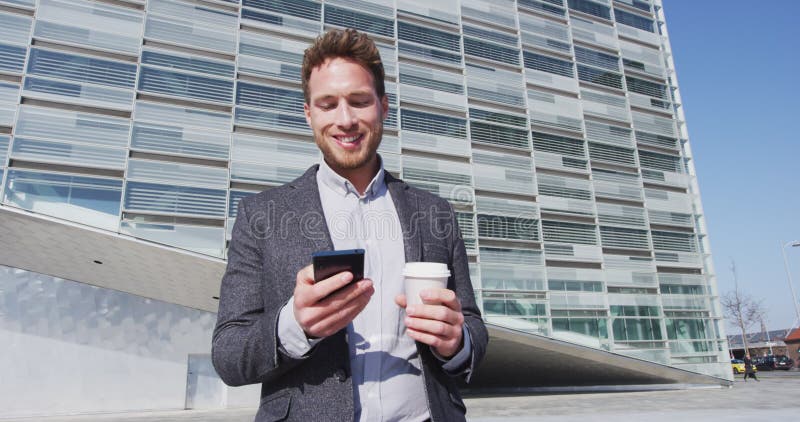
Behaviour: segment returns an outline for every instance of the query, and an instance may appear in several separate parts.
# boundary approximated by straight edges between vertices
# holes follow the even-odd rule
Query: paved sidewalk
[[[739,376],[732,388],[707,388],[665,391],[553,394],[471,397],[465,400],[468,410],[469,422],[567,422],[644,420],[648,422],[726,421],[783,420],[795,419],[800,412],[800,403],[795,399],[800,387],[800,372],[759,373],[760,382],[749,381],[745,383]],[[3,422],[77,422],[180,422],[189,421],[212,422],[251,422],[256,409],[234,409],[236,410],[146,412],[42,418],[0,419]]]
[[[800,412],[800,403],[794,397],[800,389],[800,372],[758,373],[761,382],[749,381],[745,383],[739,375],[731,388],[712,388],[643,392],[572,394],[473,398],[467,401],[469,419],[473,422],[516,422],[533,420],[540,422],[616,421],[641,420],[649,422],[730,421],[778,420],[773,418],[795,419]]]

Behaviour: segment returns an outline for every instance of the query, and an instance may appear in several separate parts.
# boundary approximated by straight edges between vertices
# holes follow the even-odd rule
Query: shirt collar
[[[338,174],[326,163],[324,159],[321,161],[317,176],[318,181],[322,183],[336,193],[342,196],[346,196],[349,192],[360,198],[377,196],[385,186],[385,172],[382,158],[378,154],[379,164],[379,170],[370,182],[365,190],[364,195],[360,195],[357,190],[350,181]]]

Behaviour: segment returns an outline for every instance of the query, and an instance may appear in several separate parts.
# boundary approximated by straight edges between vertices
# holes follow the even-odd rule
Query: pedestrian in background
[[[745,370],[744,373],[744,381],[746,382],[749,376],[757,381],[759,381],[755,373],[756,371],[750,356],[751,355],[747,354],[744,359]]]

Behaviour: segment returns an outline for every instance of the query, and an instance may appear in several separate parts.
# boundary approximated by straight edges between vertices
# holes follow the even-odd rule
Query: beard
[[[348,171],[356,170],[367,167],[374,163],[377,158],[377,150],[381,142],[383,130],[382,122],[373,127],[368,133],[364,134],[364,138],[360,142],[360,148],[356,151],[346,151],[333,144],[333,142],[328,142],[324,134],[314,135],[315,142],[321,151],[326,162],[331,168]]]

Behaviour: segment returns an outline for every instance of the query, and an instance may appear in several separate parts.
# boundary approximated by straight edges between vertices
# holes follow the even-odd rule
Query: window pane
[[[485,151],[473,150],[473,169],[476,189],[505,193],[514,193],[522,195],[536,195],[536,189],[534,181],[532,160],[528,157],[523,157],[516,155]]]
[[[570,223],[558,221],[542,221],[542,228],[544,236],[544,241],[549,242],[574,243],[580,244],[593,245],[597,245],[597,237],[594,225],[574,223]]]
[[[211,78],[168,71],[147,67],[143,65],[141,71],[138,90],[200,100],[208,100],[216,102],[230,103],[232,99],[233,85],[232,81]]]
[[[69,54],[33,48],[31,52],[30,62],[28,66],[28,73],[79,82],[84,82],[124,88],[132,88],[135,80],[136,72],[136,65]]]
[[[474,121],[470,121],[470,131],[472,141],[490,144],[497,145],[528,149],[530,146],[528,139],[527,131],[503,126]]]
[[[36,212],[109,230],[117,230],[122,183],[120,180],[95,178],[60,174],[55,174],[9,169],[7,178],[4,203]]]
[[[7,14],[4,12],[0,12],[0,25],[3,29],[3,43],[6,44],[20,46],[26,46],[29,44],[30,36],[30,30],[32,22],[32,18],[26,16],[22,16],[14,14]]]
[[[172,125],[134,122],[131,144],[131,149],[195,156],[206,158],[227,159],[229,147],[229,134],[224,132],[217,132],[205,130],[195,130],[187,129],[177,125]]]
[[[614,10],[616,22],[653,33],[655,32],[654,28],[654,24],[653,20],[618,9],[615,8]]]
[[[161,182],[212,188],[225,188],[228,184],[228,172],[226,168],[215,167],[190,164],[183,164],[160,161],[137,159],[131,158],[128,163],[127,174],[128,179],[149,182]]]
[[[239,72],[280,78],[299,82],[303,53],[307,43],[273,37],[269,37],[240,30],[240,39],[238,60],[239,64]]]
[[[466,138],[466,120],[464,119],[404,109],[401,114],[401,122],[403,130],[408,130],[460,138]]]
[[[519,65],[519,50],[505,47],[495,44],[474,39],[470,37],[464,37],[464,44],[465,54],[514,65]]]
[[[208,110],[154,103],[137,101],[134,118],[139,121],[157,122],[184,127],[203,128],[207,128],[217,131],[230,132],[231,116],[229,113],[214,112]]]
[[[162,0],[157,2],[148,2],[148,11],[145,29],[145,38],[164,41],[180,45],[186,45],[197,48],[207,49],[229,53],[234,53],[236,48],[236,34],[238,23],[238,18],[236,14],[223,12],[198,5],[194,5],[170,0]]]
[[[19,101],[19,97],[20,87],[17,85],[0,82],[0,125],[10,127],[14,125],[14,120],[17,109],[17,105]]]
[[[427,47],[413,44],[401,41],[398,41],[398,52],[407,54],[424,58],[430,60],[448,62],[452,64],[461,64],[462,58],[460,54],[452,53],[439,50],[435,48]]]
[[[133,182],[127,182],[125,200],[125,209],[129,211],[137,211],[149,213],[164,213],[172,215],[178,215],[224,217],[226,213],[226,189],[210,189],[149,183]]]
[[[524,63],[526,68],[537,70],[554,74],[570,78],[574,78],[573,63],[569,61],[557,59],[550,57],[526,51],[524,51]]]
[[[172,52],[168,53],[162,53],[155,51],[143,51],[141,57],[141,63],[165,68],[203,73],[232,78],[234,77],[234,66],[233,62],[223,61],[215,61],[190,55],[185,55]]]
[[[394,37],[394,20],[380,18],[371,14],[360,13],[347,9],[326,5],[325,10],[325,23],[348,28],[354,28],[365,32]]]
[[[121,148],[126,148],[128,143],[129,121],[126,119],[88,113],[27,106],[23,105],[20,109],[15,133],[19,136],[100,145]]]
[[[306,0],[243,0],[243,6],[285,14],[311,20],[319,21],[321,17],[321,5],[315,2]]]
[[[524,77],[521,73],[494,68],[479,66],[468,64],[465,69],[467,78],[468,96],[506,105],[509,105],[520,108],[525,108],[525,101],[524,97],[525,89]]]
[[[24,47],[20,47],[0,44],[0,71],[2,71],[19,74],[23,72],[26,51],[28,50]]]
[[[60,142],[38,140],[16,137],[11,152],[12,158],[31,161],[58,164],[66,164],[89,167],[116,169],[124,169],[128,154],[127,149]]]
[[[296,113],[289,114],[280,112],[265,111],[249,109],[237,106],[235,114],[235,120],[237,125],[247,126],[256,128],[290,130],[306,133],[311,133],[304,116]]]
[[[301,114],[303,113],[304,97],[301,91],[287,89],[264,85],[258,85],[250,83],[241,82],[237,84],[236,97],[236,103],[239,105],[245,105],[253,107],[287,112]]]
[[[41,0],[37,11],[34,35],[37,39],[45,39],[132,54],[138,54],[141,44],[141,36],[143,21],[143,12],[129,8],[95,2],[85,2],[54,0]]]
[[[320,154],[315,144],[311,140],[307,142],[283,139],[279,137],[245,135],[236,133],[233,137],[231,149],[231,178],[243,181],[256,181],[279,184],[288,182],[299,176],[312,164],[318,161]]]
[[[565,11],[562,7],[558,7],[551,5],[552,1],[550,0],[518,0],[518,3],[521,8],[527,8],[552,14],[561,16],[565,15]],[[564,4],[559,1],[554,4],[561,6]]]
[[[619,60],[617,56],[604,53],[586,48],[576,46],[574,47],[576,60],[580,63],[591,65],[614,71],[619,71]]]
[[[584,140],[536,132],[532,132],[534,150],[582,158],[586,157],[586,144]]]
[[[460,44],[460,37],[459,35],[411,24],[402,21],[398,23],[398,40],[410,41],[459,53],[461,51]]]
[[[0,135],[0,167],[6,167],[7,154],[10,138],[9,136]]]
[[[580,64],[577,65],[578,71],[578,76],[580,80],[593,83],[607,86],[618,89],[622,89],[622,78],[620,74],[608,71],[604,71],[591,67]]]
[[[400,66],[400,83],[410,85],[456,94],[464,95],[463,80],[463,76],[450,72],[402,63]]]
[[[606,19],[610,19],[610,8],[593,2],[589,0],[567,0],[570,9],[576,10],[599,17]]]

